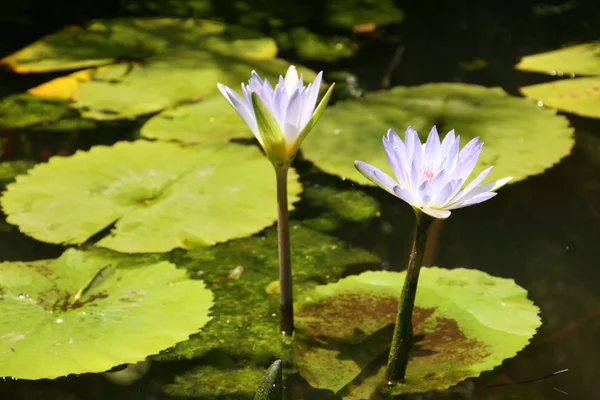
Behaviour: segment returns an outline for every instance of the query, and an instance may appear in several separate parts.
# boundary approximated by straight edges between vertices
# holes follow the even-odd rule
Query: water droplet
[[[570,73],[569,76],[571,78],[575,78],[576,76],[576,74],[574,73]]]
[[[57,318],[55,322],[60,324],[61,323],[64,321],[60,318]]]
[[[19,294],[18,297],[19,299],[23,299],[26,297],[22,294]]]
[[[539,107],[543,107],[544,105],[545,104],[541,101],[539,101],[536,103]]]
[[[556,76],[557,74],[558,73],[554,70],[550,70],[549,73],[551,76]]]
[[[336,135],[338,135],[342,132],[341,131],[338,127],[338,129],[334,129],[333,133]]]
[[[560,77],[563,77],[564,73],[561,71],[560,71],[556,74]]]
[[[341,177],[342,181],[346,181],[347,178],[344,176]]]

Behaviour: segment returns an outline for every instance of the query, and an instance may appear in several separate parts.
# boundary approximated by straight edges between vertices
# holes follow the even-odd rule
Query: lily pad
[[[277,47],[274,40],[247,29],[214,21],[170,18],[127,18],[122,19],[93,21],[83,28],[72,26],[46,37],[2,60],[17,72],[35,72],[89,68],[71,75],[53,80],[30,90],[31,93],[49,98],[69,98],[85,119],[108,120],[130,118],[157,112],[184,102],[204,100],[211,96],[221,97],[215,83],[220,82],[229,86],[236,86],[249,78],[249,71],[254,70],[272,79],[287,70],[289,63],[275,58]],[[314,79],[315,72],[300,67],[307,79]],[[231,108],[224,102],[223,109]]]
[[[120,18],[108,20],[94,20],[83,26],[69,26],[53,34],[49,35],[10,55],[0,61],[19,73],[59,71],[111,64],[123,59],[142,60],[166,51],[200,48],[218,53],[229,54],[238,54],[242,57],[255,58],[272,58],[276,53],[277,49],[273,40],[255,33],[214,21],[190,19],[166,18]]]
[[[154,260],[150,257],[134,258],[107,252],[84,252],[70,249],[57,259],[31,262],[5,262],[0,265],[0,312],[3,317],[0,323],[0,375],[26,379],[54,378],[70,374],[105,371],[116,365],[138,362],[187,338],[209,321],[209,310],[213,303],[213,296],[201,281],[188,279],[185,271],[168,262]]]
[[[168,107],[192,100],[206,100],[211,96],[222,97],[217,88],[217,82],[233,87],[239,87],[240,83],[248,80],[250,71],[255,70],[261,75],[272,80],[287,70],[289,63],[280,59],[258,59],[244,58],[240,55],[230,55],[200,50],[174,51],[146,59],[143,64],[139,63],[116,64],[98,68],[92,81],[82,83],[73,98],[74,102],[73,106],[80,111],[83,117],[101,120],[110,120],[128,118],[159,111]],[[315,73],[305,68],[298,67],[307,80],[314,80]],[[224,101],[221,107],[231,112],[231,107]],[[209,126],[203,129],[213,129]]]
[[[54,101],[33,96],[26,94],[17,94],[5,98],[0,101],[0,128],[11,129],[25,128],[33,125],[42,124],[58,120],[69,114],[75,114],[69,107],[68,103],[64,101]]]
[[[280,32],[276,38],[278,43],[282,49],[294,49],[300,58],[306,60],[317,60],[327,62],[332,62],[353,56],[359,46],[342,37],[329,37],[318,34],[302,27],[298,27],[284,32]]]
[[[463,145],[473,137],[480,136],[485,145],[475,173],[492,165],[496,166],[487,178],[491,180],[513,175],[513,182],[540,173],[557,163],[570,152],[574,142],[573,131],[565,117],[556,115],[555,111],[538,107],[531,101],[507,95],[501,88],[490,88],[467,84],[441,83],[410,87],[396,87],[391,90],[365,94],[364,99],[340,101],[328,110],[305,141],[302,148],[304,156],[326,172],[361,182],[368,182],[354,167],[352,161],[358,159],[391,171],[380,139],[391,128],[402,134],[409,125],[415,128],[424,140],[432,127],[437,124],[438,131],[445,133],[453,128],[461,136]]]
[[[413,322],[417,341],[408,366],[406,382],[393,388],[393,394],[420,392],[445,389],[469,377],[474,377],[501,364],[503,360],[514,356],[527,345],[541,324],[539,310],[527,297],[527,292],[512,280],[494,277],[478,270],[460,269],[448,270],[432,267],[422,269]],[[384,368],[399,296],[406,272],[377,271],[349,277],[332,284],[318,287],[313,292],[304,294],[305,302],[297,310],[297,333],[296,358],[301,374],[312,386],[338,392],[346,398],[369,398],[383,383]]]
[[[141,136],[152,139],[180,141],[186,143],[198,143],[208,141],[224,142],[236,138],[254,138],[253,134],[244,121],[237,113],[233,111],[222,96],[213,96],[204,101],[187,104],[177,107],[168,109],[156,115],[148,120],[141,129]]]
[[[570,74],[593,75],[600,75],[600,41],[563,48],[543,53],[523,57],[515,67],[520,70],[538,72],[561,76]]]
[[[524,96],[540,101],[545,106],[557,109],[562,111],[593,118],[600,118],[600,76],[598,77],[568,79],[523,87],[520,89]]]
[[[357,25],[372,24],[376,26],[383,26],[402,22],[404,18],[404,12],[397,8],[393,0],[380,0],[376,1],[370,0],[340,0],[325,3],[325,10],[324,14],[328,23],[333,26],[344,29],[351,29]]]
[[[256,147],[233,144],[184,148],[176,144],[165,142],[136,141],[132,142],[120,142],[111,147],[97,146],[86,152],[78,152],[72,157],[52,157],[48,163],[39,164],[8,187],[0,201],[10,223],[17,225],[23,232],[39,240],[52,243],[79,244],[115,224],[110,233],[97,242],[98,246],[124,252],[164,252],[180,247],[187,248],[210,245],[257,232],[275,221],[275,179],[272,167]],[[289,201],[293,203],[302,189],[293,170],[289,179]]]
[[[208,248],[197,249],[176,255],[173,261],[187,268],[191,275],[201,277],[215,294],[214,316],[210,323],[196,336],[155,357],[159,360],[189,359],[205,356],[209,351],[217,350],[239,358],[250,359],[257,363],[267,364],[281,357],[282,345],[279,332],[279,311],[278,296],[269,295],[266,288],[278,279],[277,230],[273,226],[262,235],[233,241]],[[351,267],[357,265],[377,265],[380,261],[375,255],[365,250],[351,246],[335,237],[307,228],[300,222],[291,220],[290,227],[295,298],[301,298],[302,294],[320,284],[337,280]]]

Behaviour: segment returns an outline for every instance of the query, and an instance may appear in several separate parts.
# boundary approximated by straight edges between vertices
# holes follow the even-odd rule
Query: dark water
[[[442,227],[434,262],[439,266],[477,268],[497,276],[514,278],[518,284],[528,289],[530,298],[541,308],[544,325],[526,349],[499,367],[446,392],[402,397],[413,399],[600,399],[600,175],[600,121],[569,117],[576,130],[576,143],[572,154],[543,174],[506,187],[494,200],[455,213]],[[493,3],[460,1],[444,2],[398,2],[407,13],[404,24],[385,28],[382,36],[369,39],[355,58],[332,64],[307,63],[312,67],[326,70],[346,71],[357,77],[358,89],[377,90],[388,82],[393,86],[445,81],[467,82],[500,87],[515,95],[519,86],[545,80],[543,76],[515,71],[513,66],[521,56],[596,39],[600,37],[600,5],[596,0],[555,2],[515,1]],[[160,388],[192,364],[184,363],[155,363],[143,379],[128,387],[117,386],[98,375],[35,382],[11,381],[0,382],[0,399],[168,399]],[[93,18],[120,15],[119,2],[82,2],[78,7],[66,7],[66,1],[31,1],[19,13],[25,21],[11,20],[0,27],[3,38],[0,48],[6,54],[66,24]],[[337,232],[341,238],[378,253],[389,264],[402,264],[406,258],[411,214],[392,197],[373,189],[368,191],[382,203],[385,220],[369,226],[365,232]],[[61,248],[39,243],[20,234],[4,235],[0,248],[2,260],[26,260],[53,257],[61,253]],[[46,80],[48,76],[17,76],[4,71],[0,76],[2,94],[21,91]],[[491,388],[487,386],[533,379],[567,368],[569,372],[548,380]],[[488,68],[467,72],[457,65],[477,58],[485,59]],[[126,128],[118,133],[107,133],[98,140],[109,142],[129,134]],[[80,137],[73,146],[85,148],[99,141]],[[32,137],[56,148],[55,139]],[[312,212],[301,203],[297,212],[307,216]],[[336,178],[323,175],[318,178],[325,183],[337,182]],[[302,398],[329,398],[316,391]],[[310,164],[300,162],[299,172],[309,170]],[[400,53],[396,64],[392,60]]]

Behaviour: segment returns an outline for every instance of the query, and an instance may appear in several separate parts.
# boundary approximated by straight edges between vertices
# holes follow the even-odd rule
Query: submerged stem
[[[429,229],[435,218],[416,210],[416,221],[414,233],[414,240],[408,263],[404,285],[399,299],[396,323],[389,355],[386,376],[389,383],[404,382],[410,352],[413,345],[413,333],[412,318],[420,271]]]
[[[288,215],[287,178],[289,168],[287,165],[283,166],[275,166],[277,181],[278,230],[279,268],[280,294],[280,329],[282,333],[289,336],[293,335],[294,327],[293,293],[291,256]]]

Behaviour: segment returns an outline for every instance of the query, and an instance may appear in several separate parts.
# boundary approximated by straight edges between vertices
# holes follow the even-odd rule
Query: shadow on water
[[[530,298],[541,308],[544,324],[532,343],[515,358],[507,360],[502,366],[444,392],[422,395],[397,396],[398,399],[593,399],[600,391],[600,383],[596,376],[600,366],[600,293],[598,289],[600,248],[600,122],[570,116],[576,131],[576,143],[573,153],[543,174],[506,187],[498,197],[479,206],[459,210],[443,224],[433,263],[448,268],[458,267],[477,268],[497,276],[513,278],[520,285],[528,289]],[[444,3],[416,2],[397,2],[407,12],[403,25],[384,28],[382,37],[368,40],[356,57],[324,67],[349,72],[357,77],[362,90],[379,90],[385,78],[393,85],[414,85],[427,82],[454,81],[500,86],[512,94],[518,94],[518,87],[544,78],[513,70],[513,65],[521,56],[575,43],[596,39],[600,22],[600,6],[593,1],[579,0],[547,3],[534,1],[512,2],[468,2],[464,0]],[[153,363],[148,374],[131,386],[117,386],[98,374],[32,382],[7,380],[0,383],[0,399],[116,399],[168,399],[161,389],[179,373],[194,365],[194,361]],[[412,216],[408,207],[379,190],[363,188],[381,204],[381,217],[358,223],[345,223],[329,232],[345,241],[372,251],[382,257],[385,269],[404,264],[408,253]],[[26,0],[32,8],[0,29],[6,39],[0,48],[5,54],[67,24],[80,23],[92,18],[126,15],[117,2],[85,1],[70,9],[66,1]],[[27,260],[56,257],[62,251],[60,247],[40,243],[19,233],[15,227],[0,232],[1,260]],[[4,71],[0,75],[3,93],[18,92],[47,80],[49,75],[17,75]],[[304,184],[330,185],[335,188],[348,188],[355,185],[313,170],[311,163],[300,161],[298,165]],[[99,139],[95,134],[76,142],[72,150],[134,137],[137,121]],[[322,399],[332,398],[330,392],[312,389],[299,377],[295,377],[295,398]],[[484,387],[540,377],[565,368],[571,372],[549,380],[528,384],[488,388]],[[487,68],[470,70],[459,65],[477,59],[485,60]],[[319,211],[300,207],[294,214],[308,219]],[[403,48],[401,59],[390,68],[391,58],[399,47]],[[571,2],[576,6],[562,11],[560,6]],[[373,266],[356,265],[351,273]],[[33,135],[30,140],[37,143],[41,137]],[[55,136],[47,142],[62,141]]]

